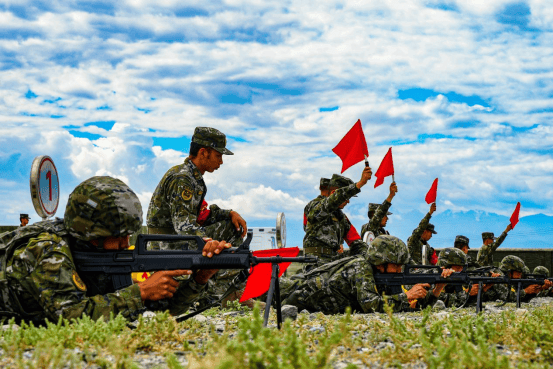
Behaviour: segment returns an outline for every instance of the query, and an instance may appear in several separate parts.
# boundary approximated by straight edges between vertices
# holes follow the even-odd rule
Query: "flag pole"
[[[394,183],[395,182],[395,178],[393,173],[392,175],[392,179]]]
[[[367,155],[363,155],[365,156],[365,167],[369,167],[369,163],[367,159]]]

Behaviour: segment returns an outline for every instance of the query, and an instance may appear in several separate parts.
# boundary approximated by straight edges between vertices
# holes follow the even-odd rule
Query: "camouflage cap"
[[[438,234],[437,233],[435,230],[435,226],[433,224],[429,223],[428,222],[428,226],[426,227],[426,231],[427,230],[434,234]]]
[[[446,248],[441,250],[438,257],[438,263],[437,261],[438,266],[447,267],[454,265],[466,265],[466,255],[460,250],[456,248]]]
[[[320,188],[323,189],[328,189],[328,188],[330,184],[330,179],[326,178],[321,178],[320,181]]]
[[[370,243],[365,255],[366,259],[373,265],[379,265],[387,263],[401,264],[405,264],[409,261],[410,257],[408,248],[402,240],[394,236],[388,235],[382,235],[377,237]]]
[[[483,242],[484,241],[487,239],[495,239],[494,234],[493,232],[483,232],[482,235]]]
[[[461,247],[464,245],[469,246],[469,238],[465,236],[461,235],[457,235],[454,242],[454,246],[457,247]],[[471,248],[469,247],[468,247],[469,249]]]
[[[27,214],[20,214],[20,219],[30,219],[29,215]]]
[[[85,241],[111,236],[116,237],[127,236],[139,230],[142,225],[142,207],[137,195],[124,183],[118,179],[106,176],[97,176],[86,180],[77,186],[69,197],[64,217],[64,223],[66,228],[72,236]]]
[[[200,145],[212,148],[222,154],[231,155],[235,155],[230,150],[226,149],[226,143],[227,143],[225,134],[216,129],[208,127],[196,127],[191,141]]]
[[[499,266],[499,269],[504,272],[515,271],[524,272],[524,268],[525,266],[524,261],[520,258],[516,256],[512,255],[507,255],[509,256],[504,257]]]
[[[346,187],[354,183],[352,180],[346,177],[337,174],[333,174],[332,178],[330,180],[329,186],[332,188],[339,188]]]
[[[526,274],[530,274],[530,270],[528,266],[525,265],[523,269],[523,273]]]
[[[533,274],[544,275],[547,277],[549,277],[549,271],[546,267],[542,266],[537,266],[533,271],[532,275]]]
[[[368,208],[368,213],[371,214],[371,213],[374,214],[378,208],[382,204],[374,203],[369,203]],[[392,215],[392,213],[388,211],[386,215]]]

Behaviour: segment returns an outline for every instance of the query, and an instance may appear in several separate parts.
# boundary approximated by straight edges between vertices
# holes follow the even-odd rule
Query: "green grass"
[[[167,314],[159,314],[150,320],[140,318],[135,329],[131,329],[121,316],[108,321],[95,321],[85,318],[71,322],[61,321],[41,327],[23,324],[19,329],[7,328],[0,332],[0,368],[77,368],[92,364],[104,368],[137,368],[133,358],[137,352],[155,353],[166,358],[166,367],[173,369],[182,368],[176,354],[185,355],[188,363],[187,368],[251,369],[330,368],[338,361],[351,363],[349,367],[377,362],[393,367],[419,362],[427,364],[429,368],[534,368],[549,367],[553,359],[553,308],[546,305],[521,314],[512,309],[493,315],[475,315],[471,308],[454,313],[448,310],[449,316],[437,315],[428,309],[420,313],[351,315],[327,316],[317,313],[313,320],[308,314],[300,314],[296,322],[287,321],[279,332],[275,327],[263,328],[260,310],[244,311],[237,316],[223,316],[224,311],[213,309],[205,314],[225,327],[224,334],[218,333],[213,325],[204,324],[194,320],[178,323]]]

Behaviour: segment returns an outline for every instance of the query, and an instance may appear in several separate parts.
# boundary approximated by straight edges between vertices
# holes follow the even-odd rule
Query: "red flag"
[[[512,228],[513,230],[515,226],[518,223],[519,219],[520,205],[521,207],[520,202],[518,202],[514,211],[510,219],[510,220]]]
[[[438,182],[438,178],[436,178],[433,183],[430,189],[426,195],[425,200],[427,203],[428,204],[434,203],[436,201],[437,193]]]
[[[378,169],[375,174],[377,178],[374,187],[375,188],[382,184],[384,182],[384,178],[394,174],[393,160],[392,155],[392,148],[389,148],[388,152],[383,159]]]
[[[332,150],[335,154],[339,156],[343,163],[342,169],[342,173],[352,166],[365,159],[364,157],[369,155],[367,146],[360,119],[354,125],[336,146]]]
[[[272,264],[268,263],[264,263],[254,266],[250,271],[250,275],[248,278],[244,292],[240,298],[240,302],[246,301],[246,300],[260,296],[269,290],[272,272]],[[300,251],[298,247],[294,247],[292,248],[283,248],[267,250],[262,250],[254,251],[253,255],[257,257],[270,257],[274,256],[289,257],[296,257]],[[279,263],[279,277],[283,274],[291,263]]]

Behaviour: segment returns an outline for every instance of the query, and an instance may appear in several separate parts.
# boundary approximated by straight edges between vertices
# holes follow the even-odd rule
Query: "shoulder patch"
[[[193,193],[192,189],[189,187],[185,187],[182,193],[181,194],[182,199],[185,201],[189,201],[192,199]]]
[[[86,286],[82,280],[79,276],[76,271],[73,271],[72,278],[73,282],[77,288],[81,291],[85,291],[87,290]]]

